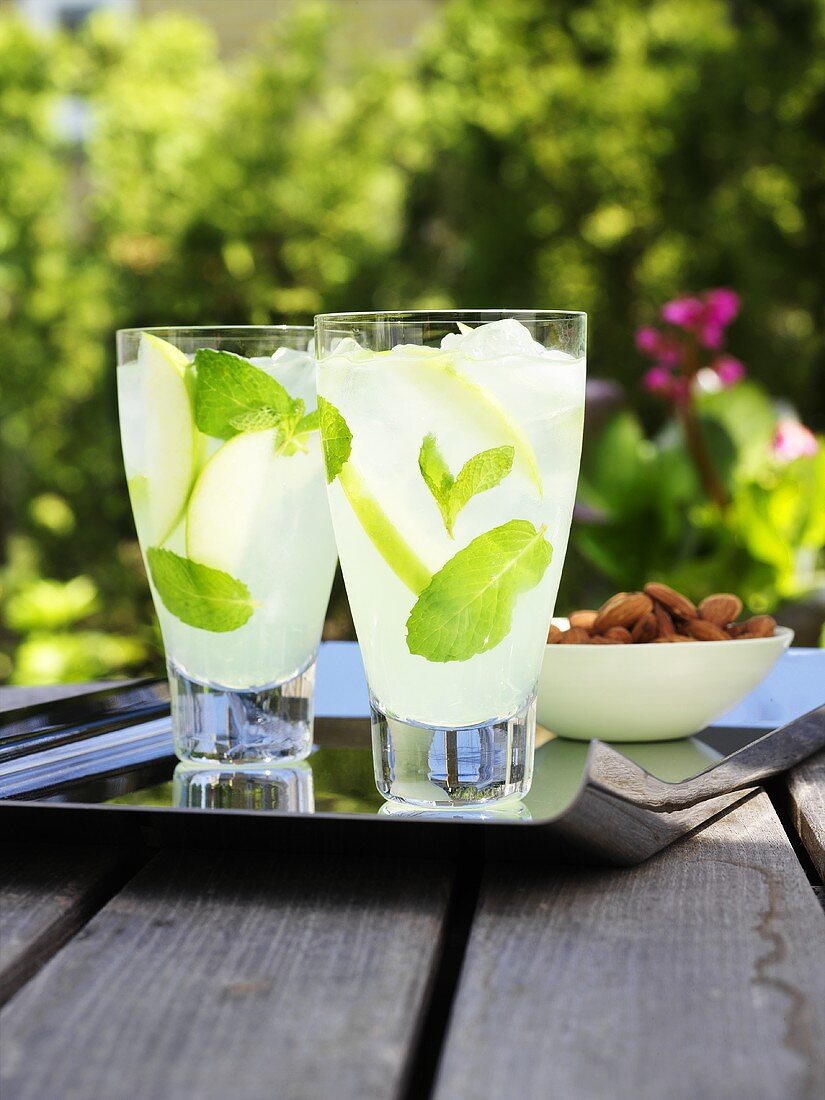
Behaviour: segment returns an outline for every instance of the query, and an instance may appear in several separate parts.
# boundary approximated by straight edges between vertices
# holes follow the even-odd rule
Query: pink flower
[[[724,355],[719,357],[714,361],[713,366],[723,386],[728,387],[733,386],[745,376],[745,368],[741,361],[734,357],[729,355]]]
[[[724,330],[720,325],[713,321],[707,321],[696,326],[697,339],[701,345],[711,350],[718,350],[722,347],[724,340]]]
[[[656,356],[662,339],[662,335],[658,330],[651,326],[643,326],[637,330],[635,340],[637,350],[651,357]]]
[[[665,304],[661,312],[662,318],[669,323],[688,330],[693,330],[703,317],[705,306],[700,298],[692,297],[673,300]]]
[[[738,294],[729,288],[718,288],[704,293],[706,305],[706,320],[722,328],[730,324],[738,316],[740,305],[740,299]]]
[[[651,393],[663,396],[670,396],[674,381],[672,374],[666,366],[658,364],[646,372],[643,379],[643,386]]]
[[[776,427],[772,443],[773,454],[780,462],[789,462],[801,457],[810,457],[817,454],[819,447],[817,439],[809,429],[799,422],[790,418],[784,418],[779,421]]]
[[[671,333],[659,330],[651,326],[645,326],[637,330],[636,337],[636,345],[638,350],[648,356],[655,359],[661,364],[674,366],[680,363],[682,356],[682,346],[679,340]]]
[[[715,288],[696,296],[677,299],[667,303],[662,309],[662,317],[667,322],[694,334],[701,345],[712,350],[717,350],[722,347],[724,339],[724,330],[738,314],[740,302],[739,296],[732,290],[725,288]]]

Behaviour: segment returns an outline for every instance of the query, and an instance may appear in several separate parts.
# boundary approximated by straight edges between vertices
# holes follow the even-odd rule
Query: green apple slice
[[[543,487],[538,461],[533,447],[527,435],[494,393],[469,377],[457,368],[454,355],[425,346],[408,345],[404,351],[404,355],[415,362],[416,378],[428,378],[442,390],[452,389],[457,403],[461,403],[462,415],[480,416],[495,423],[513,445],[516,459],[535,486],[539,499],[543,499]],[[376,357],[398,355],[395,350],[376,353]],[[462,333],[473,331],[459,322]]]
[[[195,469],[196,453],[196,433],[187,377],[188,360],[181,351],[160,338],[144,333],[141,340],[137,361],[121,367],[117,373],[124,456],[136,520],[143,541],[160,546],[180,520],[188,497]]]
[[[245,432],[224,443],[205,464],[192,491],[186,512],[186,552],[191,559],[236,576],[242,571],[245,556],[260,538],[261,515],[263,510],[271,511],[283,479],[282,464],[294,460],[277,455],[274,431]]]
[[[432,580],[432,573],[411,548],[391,521],[351,461],[346,461],[338,475],[342,490],[365,532],[378,552],[403,583],[416,595],[420,594]]]

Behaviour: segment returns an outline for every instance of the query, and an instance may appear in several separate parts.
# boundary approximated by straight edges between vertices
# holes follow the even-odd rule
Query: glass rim
[[[585,311],[522,308],[512,309],[498,308],[470,308],[450,309],[388,310],[341,312],[316,314],[315,325],[323,322],[340,323],[354,323],[358,321],[390,321],[394,324],[420,324],[427,321],[458,321],[470,316],[487,316],[505,319],[510,318],[537,321],[559,321],[577,319],[588,319]]]
[[[235,325],[169,326],[145,326],[116,329],[116,336],[135,336],[144,333],[160,336],[164,334],[183,334],[190,333],[202,335],[209,333],[237,333],[248,336],[261,335],[276,332],[284,332],[288,331],[314,333],[314,325],[275,324],[277,325]]]

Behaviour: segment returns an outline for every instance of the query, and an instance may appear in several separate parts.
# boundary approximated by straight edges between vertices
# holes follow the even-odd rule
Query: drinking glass
[[[582,312],[483,310],[338,314],[316,316],[319,409],[328,491],[339,554],[369,684],[376,783],[386,798],[423,806],[477,805],[525,795],[530,786],[534,753],[536,684],[568,539],[580,458],[584,406],[586,317]]]
[[[118,363],[117,379],[123,456],[136,527],[165,647],[170,685],[175,751],[181,760],[218,761],[234,767],[305,758],[312,745],[315,660],[337,559],[325,490],[316,410],[315,367],[309,327],[268,327],[130,329],[117,333]]]

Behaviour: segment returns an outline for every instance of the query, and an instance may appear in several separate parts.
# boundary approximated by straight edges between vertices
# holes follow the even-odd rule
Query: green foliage
[[[146,583],[134,537],[117,438],[112,335],[117,326],[301,321],[319,309],[536,303],[589,310],[593,373],[635,384],[639,369],[631,333],[665,299],[685,290],[728,284],[742,293],[744,309],[731,335],[752,376],[788,397],[816,427],[825,424],[825,337],[815,321],[825,273],[821,236],[822,115],[825,98],[825,6],[822,0],[732,6],[722,0],[449,0],[425,38],[402,58],[343,49],[337,13],[322,5],[299,3],[242,62],[223,60],[210,30],[193,19],[170,14],[132,24],[106,16],[90,19],[76,36],[35,34],[9,13],[0,14],[0,438],[3,452],[2,585],[11,602],[41,578],[61,587],[91,577],[99,597],[66,631],[42,597],[29,615],[3,617],[3,676],[57,678],[160,667]],[[625,422],[622,463],[589,486],[616,507],[613,482],[635,516],[656,516],[655,535],[633,551],[634,569],[659,559],[702,580],[723,556],[733,574],[746,566],[755,593],[796,591],[784,544],[804,547],[794,485],[807,485],[808,466],[769,471],[741,437],[759,409],[715,413],[709,398],[704,427],[727,475],[743,485],[724,531],[703,511],[679,442],[664,435],[653,447]],[[581,546],[614,577],[625,550],[587,529]],[[85,105],[83,142],[62,135],[59,122],[72,106]]]
[[[574,530],[574,547],[616,587],[636,590],[651,578],[662,579],[698,599],[718,590],[738,591],[755,613],[774,609],[780,601],[802,597],[825,580],[822,552],[825,539],[825,444],[815,456],[782,463],[770,450],[777,415],[764,392],[754,383],[745,383],[707,397],[700,402],[702,430],[732,499],[725,512],[707,503],[678,426],[668,424],[655,440],[646,439],[636,415],[622,410],[609,421],[586,456],[580,484],[580,498],[598,512],[598,520]]]

